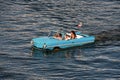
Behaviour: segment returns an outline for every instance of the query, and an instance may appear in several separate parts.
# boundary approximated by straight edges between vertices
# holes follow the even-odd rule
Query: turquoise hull
[[[56,39],[51,36],[50,37],[44,36],[46,37],[40,37],[32,39],[32,41],[31,42],[34,47],[43,49],[47,49],[52,50],[56,48],[62,48],[63,49],[77,46],[81,46],[86,44],[93,43],[95,41],[95,37],[94,36],[90,36],[85,34],[82,34],[78,32],[78,34],[76,33],[78,37],[78,38],[67,40],[60,40]]]

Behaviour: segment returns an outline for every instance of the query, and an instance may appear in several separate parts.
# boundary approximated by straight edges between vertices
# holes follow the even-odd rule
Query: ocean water
[[[120,33],[120,0],[0,0],[0,80],[119,80],[120,78],[120,37],[119,39]],[[60,30],[69,31],[73,30],[82,32],[87,34],[91,34],[99,38],[95,43],[84,47],[77,47],[64,50],[61,50],[57,52],[51,52],[47,51],[47,52],[39,50],[32,50],[30,43],[31,39],[41,36],[46,36],[51,31],[58,31]],[[83,22],[83,26],[80,28],[75,27],[79,22]]]

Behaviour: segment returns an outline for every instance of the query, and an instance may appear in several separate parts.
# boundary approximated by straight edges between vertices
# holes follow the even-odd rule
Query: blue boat
[[[81,46],[87,44],[95,42],[95,36],[91,36],[86,34],[82,34],[81,32],[76,32],[76,38],[75,39],[71,39],[65,40],[64,38],[61,40],[58,39],[52,36],[44,36],[32,39],[31,42],[32,46],[40,49],[47,49],[52,50],[56,49],[60,48],[58,49],[63,49],[77,46]],[[66,34],[62,33],[62,37],[66,36],[64,35]],[[66,33],[69,35],[70,35],[70,33]]]

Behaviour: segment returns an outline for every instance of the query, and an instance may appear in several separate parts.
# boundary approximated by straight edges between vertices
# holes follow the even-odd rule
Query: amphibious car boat
[[[66,34],[62,33],[62,40],[60,40],[56,38],[53,36],[44,36],[36,38],[33,38],[31,41],[32,46],[36,48],[43,49],[53,50],[57,48],[62,49],[73,47],[77,46],[81,46],[87,44],[95,42],[95,36],[91,36],[86,34],[82,34],[81,32],[75,32],[76,34],[76,38],[75,39],[71,39],[65,40],[64,37]],[[69,35],[70,37],[70,33],[66,33]]]

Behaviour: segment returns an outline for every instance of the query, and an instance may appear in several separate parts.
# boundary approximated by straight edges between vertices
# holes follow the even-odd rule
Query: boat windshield
[[[62,37],[64,33],[65,35],[64,31],[51,31],[50,33],[49,31],[48,37],[53,36],[56,34],[62,34]]]
[[[53,31],[49,32],[48,37],[49,37],[54,35],[58,32]]]

